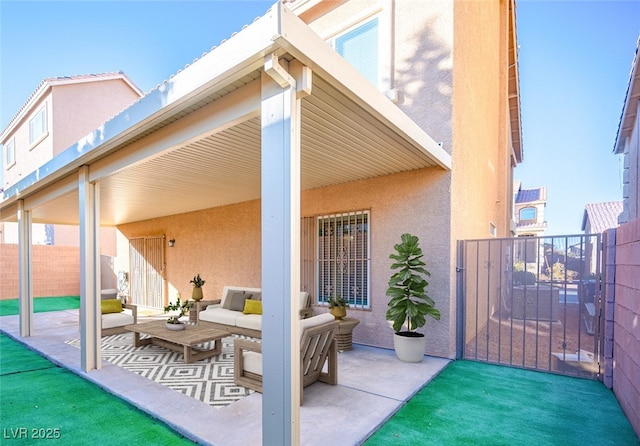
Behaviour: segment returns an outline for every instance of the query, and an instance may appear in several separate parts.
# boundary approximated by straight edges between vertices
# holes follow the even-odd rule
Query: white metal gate
[[[459,242],[459,268],[460,280],[458,288],[461,311],[461,328],[459,348],[462,358],[582,377],[600,378],[601,314],[601,246],[600,235],[575,235],[566,236],[471,240]]]
[[[163,308],[166,304],[166,282],[164,277],[165,267],[165,235],[160,236],[149,236],[130,239],[130,246],[129,250],[130,256],[129,291],[132,302],[141,306],[159,309]]]

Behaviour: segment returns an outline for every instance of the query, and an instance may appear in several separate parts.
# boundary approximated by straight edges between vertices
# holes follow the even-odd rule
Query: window
[[[5,167],[7,168],[15,164],[15,143],[13,138],[12,138],[4,145],[5,155]]]
[[[494,224],[490,222],[489,225],[489,233],[491,237],[497,237],[497,228]]]
[[[371,20],[335,38],[333,45],[336,51],[349,62],[374,85],[380,87],[379,76],[379,34],[378,17]]]
[[[536,218],[536,209],[533,207],[525,207],[527,208],[522,208],[520,211],[520,221],[527,220],[535,220]]]
[[[369,294],[369,272],[370,268],[369,247],[369,211],[359,211],[348,213],[318,217],[317,260],[317,300],[319,304],[325,304],[331,296],[339,295],[348,300],[352,308],[366,308],[370,307]]]
[[[32,144],[36,143],[47,131],[46,112],[46,108],[44,107],[39,111],[38,111],[34,117],[30,120],[29,125],[29,143]]]

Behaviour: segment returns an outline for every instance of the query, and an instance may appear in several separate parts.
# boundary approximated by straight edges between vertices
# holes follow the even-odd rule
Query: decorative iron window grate
[[[370,265],[369,211],[358,211],[348,213],[331,215],[318,217],[317,222],[317,300],[318,304],[326,304],[331,296],[341,296],[349,301],[350,307],[355,308],[369,308],[370,304],[369,297],[370,279],[369,275]]]

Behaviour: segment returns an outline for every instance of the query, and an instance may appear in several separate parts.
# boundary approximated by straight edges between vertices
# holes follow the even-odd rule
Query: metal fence
[[[462,341],[460,347],[463,358],[480,361],[596,379],[600,377],[601,251],[600,235],[572,235],[564,236],[473,240],[459,241],[459,270],[461,277],[459,287],[461,307]]]

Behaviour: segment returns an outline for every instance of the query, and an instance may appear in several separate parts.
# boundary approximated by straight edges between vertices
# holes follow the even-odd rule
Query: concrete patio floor
[[[38,352],[56,364],[68,369],[162,421],[191,440],[203,444],[226,446],[262,445],[261,412],[262,394],[255,393],[224,408],[216,408],[105,361],[99,371],[83,372],[80,367],[80,351],[64,342],[78,337],[78,309],[34,314],[34,336],[23,338],[19,336],[19,316],[0,316],[0,331]],[[419,390],[430,381],[450,362],[446,359],[425,356],[423,363],[412,364],[399,361],[393,351],[354,344],[353,350],[340,353],[338,363],[338,386],[333,386],[322,383],[316,383],[304,389],[304,405],[300,407],[301,430],[301,443],[306,446],[321,445],[360,445]],[[340,425],[340,429],[335,428],[336,419],[350,421]]]

